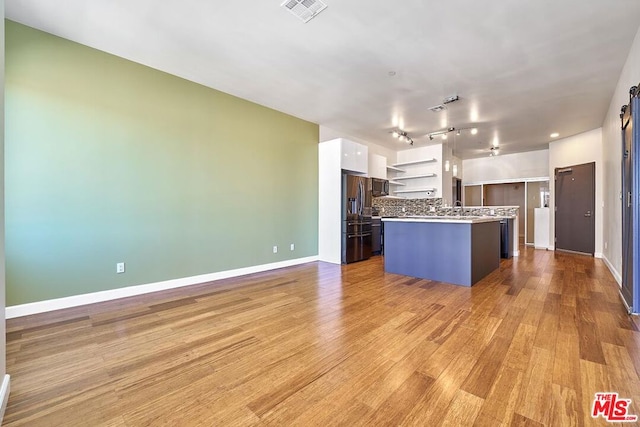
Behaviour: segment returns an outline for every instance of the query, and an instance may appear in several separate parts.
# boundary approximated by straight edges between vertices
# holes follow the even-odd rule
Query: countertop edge
[[[480,217],[469,219],[470,218],[463,219],[459,219],[452,217],[426,217],[422,218],[412,217],[382,218],[382,222],[414,222],[437,223],[466,223],[470,224],[477,223],[494,222],[499,221],[505,218],[512,219],[512,217],[504,217],[492,216],[490,217]]]

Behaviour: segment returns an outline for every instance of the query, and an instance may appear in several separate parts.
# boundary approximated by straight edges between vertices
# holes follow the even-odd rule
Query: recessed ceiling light
[[[476,128],[472,128],[471,130],[471,134],[474,135],[476,135],[478,133],[478,129]]]
[[[555,132],[553,133],[551,133],[550,136],[551,138],[555,138],[559,137],[559,133]]]

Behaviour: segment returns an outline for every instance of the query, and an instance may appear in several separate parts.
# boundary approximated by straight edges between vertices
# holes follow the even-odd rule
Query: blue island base
[[[465,223],[444,220],[439,222],[403,221],[397,219],[384,221],[384,269],[388,272],[465,286],[471,286],[499,267],[500,261],[500,229],[499,220],[487,222]]]

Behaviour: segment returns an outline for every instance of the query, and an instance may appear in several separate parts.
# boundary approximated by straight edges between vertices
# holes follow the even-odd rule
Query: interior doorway
[[[524,218],[525,208],[525,182],[517,182],[513,183],[491,184],[484,185],[485,197],[486,206],[519,206],[520,217],[518,231],[519,241],[520,245],[524,243],[525,235],[525,222]]]
[[[458,178],[453,178],[452,181],[452,206],[462,206],[462,180]]]
[[[549,180],[543,181],[534,181],[526,183],[526,232],[525,243],[529,245],[534,245],[536,221],[536,209],[541,208],[548,208],[549,198]]]
[[[595,250],[595,162],[579,165],[555,169],[555,249],[558,250],[584,254],[593,255]]]

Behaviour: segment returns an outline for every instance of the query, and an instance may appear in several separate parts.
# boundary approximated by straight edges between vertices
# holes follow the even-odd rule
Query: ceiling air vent
[[[287,9],[293,14],[306,23],[317,15],[328,6],[319,0],[285,0],[281,5]]]
[[[433,112],[440,112],[446,110],[446,106],[441,104],[428,108],[428,109]]]

